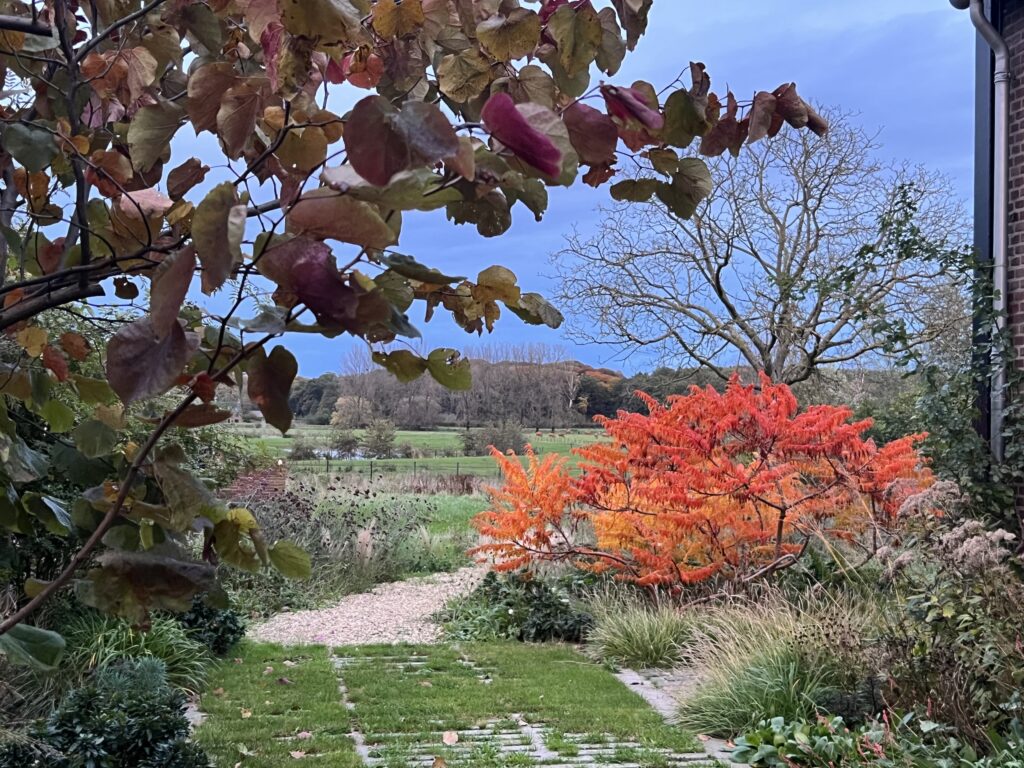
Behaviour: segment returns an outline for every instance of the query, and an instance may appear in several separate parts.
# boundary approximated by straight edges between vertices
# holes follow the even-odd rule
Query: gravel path
[[[349,645],[403,643],[437,643],[442,629],[430,619],[451,598],[471,591],[487,571],[485,567],[471,566],[454,572],[380,585],[369,592],[347,596],[334,606],[324,609],[279,613],[267,621],[250,628],[248,636],[258,641],[293,644]]]

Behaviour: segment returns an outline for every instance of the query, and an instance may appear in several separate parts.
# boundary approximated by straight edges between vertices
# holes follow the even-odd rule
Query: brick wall
[[[1009,223],[1008,306],[1008,318],[1019,360],[1024,360],[1024,2],[1003,2],[1002,32],[1011,53],[1010,69],[1013,76],[1010,89]]]

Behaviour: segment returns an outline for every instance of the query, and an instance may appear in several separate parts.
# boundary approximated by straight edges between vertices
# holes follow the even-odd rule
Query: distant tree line
[[[565,358],[558,348],[545,345],[519,345],[503,347],[485,347],[470,353],[473,387],[465,392],[445,389],[427,375],[407,384],[399,382],[359,352],[353,352],[343,363],[341,376],[336,377],[337,391],[330,423],[345,428],[361,428],[376,418],[387,418],[403,429],[429,429],[441,426],[475,426],[510,423],[533,429],[563,428],[583,423],[586,417],[579,410],[578,392],[584,369],[580,364]],[[330,384],[305,385],[303,381],[294,388],[304,395],[293,403],[296,413],[305,419],[320,418]],[[309,408],[307,417],[302,406]]]
[[[566,358],[559,348],[542,345],[487,347],[471,353],[474,388],[464,392],[448,391],[426,376],[409,383],[400,383],[361,354],[354,352],[343,362],[341,374],[326,373],[316,378],[296,380],[289,403],[298,418],[310,424],[330,424],[343,429],[365,428],[377,419],[387,419],[400,429],[431,429],[444,426],[475,427],[511,424],[535,431],[589,425],[595,416],[613,416],[619,411],[643,410],[635,392],[643,391],[663,401],[671,396],[687,394],[693,386],[722,388],[725,384],[718,373],[707,368],[674,368],[666,366],[628,376],[612,369],[594,368]],[[898,404],[901,396],[912,394],[914,384],[894,369],[846,368],[823,371],[793,387],[803,403],[848,404],[864,415],[878,415]],[[742,376],[753,378],[753,370],[739,370]]]

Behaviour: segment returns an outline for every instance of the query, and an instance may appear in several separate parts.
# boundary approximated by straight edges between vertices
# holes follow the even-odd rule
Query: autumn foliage
[[[616,418],[599,418],[610,440],[579,449],[581,474],[570,476],[564,458],[552,454],[541,459],[528,449],[525,469],[518,458],[494,454],[505,476],[504,486],[490,490],[492,505],[474,521],[486,542],[474,551],[480,558],[493,558],[498,569],[528,567],[541,561],[566,560],[588,569],[613,572],[642,584],[678,585],[704,581],[716,575],[731,580],[748,580],[794,563],[812,539],[860,541],[862,534],[892,529],[903,501],[933,481],[914,445],[921,437],[913,435],[879,446],[865,436],[870,420],[853,421],[850,408],[820,405],[801,410],[790,388],[762,376],[759,386],[744,385],[734,376],[723,393],[694,387],[689,395],[672,397],[663,405],[641,392],[648,414],[620,412]]]

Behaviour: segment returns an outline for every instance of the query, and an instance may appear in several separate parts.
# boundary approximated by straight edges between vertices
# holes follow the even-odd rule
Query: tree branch
[[[46,37],[52,37],[53,31],[51,27],[34,19],[17,16],[7,15],[0,14],[0,30],[4,30],[18,32]]]

